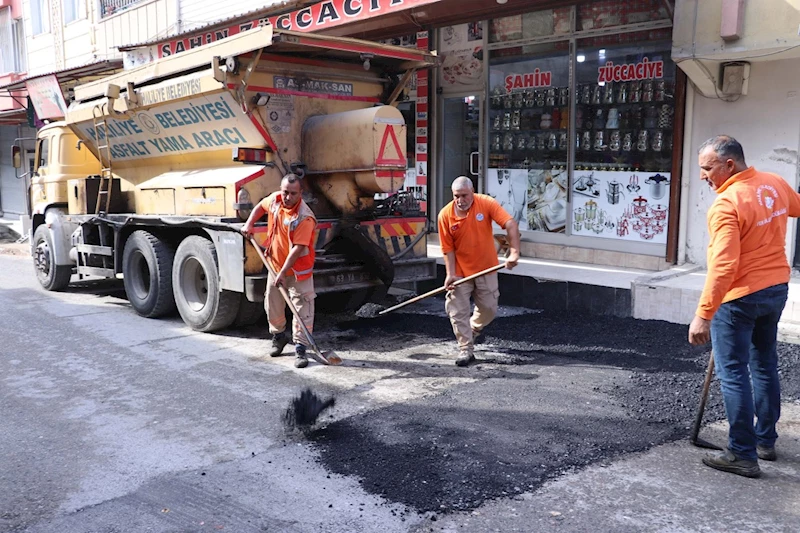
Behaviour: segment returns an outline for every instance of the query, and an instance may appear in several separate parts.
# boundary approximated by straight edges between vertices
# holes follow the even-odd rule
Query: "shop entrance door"
[[[472,179],[476,192],[482,192],[483,184],[483,139],[482,114],[483,98],[477,94],[462,94],[455,96],[447,96],[443,98],[442,107],[443,111],[442,122],[442,170],[441,177],[438,181],[436,207],[436,213],[452,199],[451,184],[458,176],[466,176]]]

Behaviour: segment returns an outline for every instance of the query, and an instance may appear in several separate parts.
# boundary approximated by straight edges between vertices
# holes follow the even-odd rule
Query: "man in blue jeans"
[[[696,346],[712,341],[717,376],[720,381],[727,418],[730,426],[728,448],[722,452],[704,458],[703,463],[712,468],[748,477],[757,477],[761,474],[758,459],[773,461],[777,458],[775,447],[777,436],[775,427],[780,415],[780,387],[777,366],[777,327],[787,299],[790,270],[785,251],[785,242],[788,217],[800,217],[800,195],[780,176],[758,171],[746,165],[741,145],[732,137],[721,135],[702,143],[699,152],[700,176],[718,194],[707,215],[710,238],[708,250],[708,274],[695,316],[689,328],[689,342]]]

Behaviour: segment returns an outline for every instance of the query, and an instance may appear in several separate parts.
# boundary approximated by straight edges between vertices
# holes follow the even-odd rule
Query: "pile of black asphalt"
[[[429,354],[418,353],[416,365],[386,364],[398,372],[393,377],[462,376],[475,379],[442,392],[319,426],[308,435],[320,452],[320,462],[332,472],[357,477],[367,491],[420,512],[446,513],[473,509],[490,499],[512,497],[535,490],[548,480],[591,464],[604,464],[614,458],[687,437],[697,409],[710,347],[694,348],[687,343],[687,326],[664,322],[569,314],[537,313],[497,319],[486,331],[486,341],[476,349],[477,363],[464,370]],[[342,346],[381,353],[401,348],[441,342],[455,346],[450,324],[445,317],[409,314],[391,314],[372,320],[355,320],[338,324],[347,334],[340,339]],[[779,351],[784,399],[800,399],[800,346],[779,344]],[[706,423],[725,418],[717,380],[713,381],[705,415]]]

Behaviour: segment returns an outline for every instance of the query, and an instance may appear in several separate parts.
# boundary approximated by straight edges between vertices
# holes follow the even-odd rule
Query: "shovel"
[[[701,426],[712,377],[714,370],[714,358],[712,349],[708,364],[702,391],[700,402],[694,423],[691,430],[690,437],[690,443],[695,446],[715,450],[721,450],[722,448],[699,437],[700,426]]]
[[[380,311],[376,313],[371,313],[363,307],[356,315],[362,318],[374,318],[378,316],[383,315],[401,308],[424,299],[442,293],[448,289],[444,286],[438,288],[413,298],[394,306]],[[500,270],[506,267],[506,263],[502,263],[456,281],[452,284],[456,286]]]
[[[279,286],[279,291],[290,308],[293,314],[295,321],[299,324],[307,339],[312,350],[312,357],[321,364],[338,366],[342,364],[342,359],[332,351],[328,351],[324,352],[320,350],[307,327],[302,320],[285,287]],[[264,250],[260,247],[253,237],[250,237],[250,241],[258,253],[259,256],[273,278],[277,278],[277,274],[269,263],[264,254]]]

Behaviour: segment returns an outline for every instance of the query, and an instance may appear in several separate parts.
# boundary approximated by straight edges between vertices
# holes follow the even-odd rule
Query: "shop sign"
[[[613,61],[608,61],[605,65],[598,68],[599,73],[598,78],[598,83],[627,81],[662,78],[664,73],[664,61],[651,61],[646,57],[640,62],[614,65]]]
[[[61,118],[65,116],[67,106],[59,83],[55,75],[49,75],[25,81],[26,89],[39,119],[48,119]]]
[[[511,74],[505,77],[505,88],[507,92],[517,89],[522,89],[543,87],[547,87],[551,86],[552,80],[552,71],[541,71],[537,67],[533,72],[521,74]]]
[[[391,13],[402,11],[436,2],[437,0],[327,0],[290,13],[237,24],[227,28],[196,34],[190,37],[164,42],[158,46],[158,58],[164,57],[186,51],[264,25],[271,24],[275,29],[305,32],[314,32]]]

